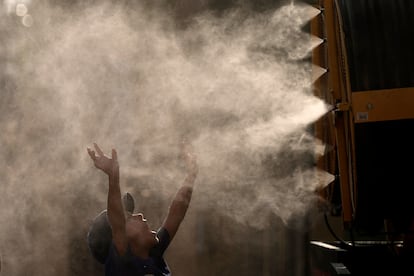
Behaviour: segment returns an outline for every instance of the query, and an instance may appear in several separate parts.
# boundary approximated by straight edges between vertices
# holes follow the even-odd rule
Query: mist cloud
[[[269,215],[276,215],[288,224],[294,217],[306,213],[316,199],[314,190],[330,183],[331,176],[315,170],[313,163],[316,142],[309,130],[309,125],[327,112],[327,104],[312,95],[312,67],[308,60],[312,45],[310,35],[302,30],[314,10],[306,5],[293,4],[263,13],[248,13],[243,10],[230,10],[223,17],[207,12],[201,13],[185,26],[178,28],[171,11],[141,5],[88,2],[72,7],[44,2],[24,2],[27,12],[20,7],[19,14],[15,14],[15,1],[5,1],[0,20],[0,33],[5,42],[0,49],[1,65],[4,73],[0,78],[2,84],[0,169],[1,193],[0,238],[5,250],[29,258],[19,261],[29,265],[37,262],[38,254],[54,247],[44,242],[47,238],[61,243],[63,253],[54,258],[64,259],[68,233],[77,225],[87,225],[88,220],[105,207],[106,195],[105,178],[94,169],[86,153],[86,148],[96,141],[107,153],[112,147],[117,148],[120,160],[123,189],[138,193],[156,194],[163,199],[169,199],[181,183],[185,172],[178,158],[179,144],[183,138],[191,140],[198,155],[200,168],[192,208],[207,209],[253,227],[265,228]],[[57,270],[36,268],[41,275],[55,275]],[[143,188],[135,180],[149,178],[151,184]],[[13,275],[21,275],[17,265]],[[251,220],[259,213],[261,219]],[[44,248],[38,252],[32,248]],[[18,240],[19,248],[13,245]]]

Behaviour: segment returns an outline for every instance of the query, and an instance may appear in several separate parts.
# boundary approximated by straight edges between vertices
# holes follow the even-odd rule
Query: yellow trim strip
[[[413,119],[414,117],[414,87],[408,88],[391,89],[381,90],[375,90],[356,92],[352,92],[352,110],[355,123],[359,123],[390,120]]]

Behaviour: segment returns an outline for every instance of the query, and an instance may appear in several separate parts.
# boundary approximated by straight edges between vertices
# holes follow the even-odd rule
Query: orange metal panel
[[[410,119],[414,119],[414,87],[409,88],[405,88],[369,91],[357,92],[352,92],[352,106],[351,108],[354,115],[355,123],[359,123],[391,120]]]

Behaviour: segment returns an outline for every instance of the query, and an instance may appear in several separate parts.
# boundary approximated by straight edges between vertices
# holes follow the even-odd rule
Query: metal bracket
[[[342,103],[337,103],[335,107],[335,110],[333,111],[339,111],[343,112],[351,110],[350,109],[350,104],[346,102]]]

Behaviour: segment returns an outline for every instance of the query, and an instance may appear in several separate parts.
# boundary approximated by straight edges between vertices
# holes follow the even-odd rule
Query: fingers
[[[188,139],[183,138],[181,141],[181,155],[189,165],[195,162],[197,158],[195,152],[194,153],[194,148],[190,141],[186,140]]]
[[[94,146],[99,156],[104,156],[104,154],[97,144],[95,143],[94,142]]]
[[[183,139],[181,142],[181,150],[184,155],[194,155],[194,149],[191,143],[187,139]]]
[[[91,159],[95,161],[96,157],[95,152],[89,148],[87,148],[88,153],[91,158]]]
[[[112,149],[112,158],[116,163],[118,159],[117,157],[117,153],[115,149]]]
[[[195,153],[193,148],[191,144],[188,144],[184,153],[183,152],[184,157],[184,161],[186,162],[187,171],[188,169],[190,173],[197,174],[198,168],[197,160],[197,156]]]
[[[194,151],[194,147],[193,149],[192,145],[187,145],[185,149],[184,154],[186,158],[192,160],[196,159],[196,155]]]
[[[95,160],[99,157],[105,157],[105,154],[103,152],[95,142],[94,145],[94,146],[98,155],[99,156],[96,156],[95,151],[92,150],[88,147],[87,149],[88,153],[93,160]],[[116,161],[118,160],[117,153],[115,149],[112,149],[112,158],[115,162]]]

